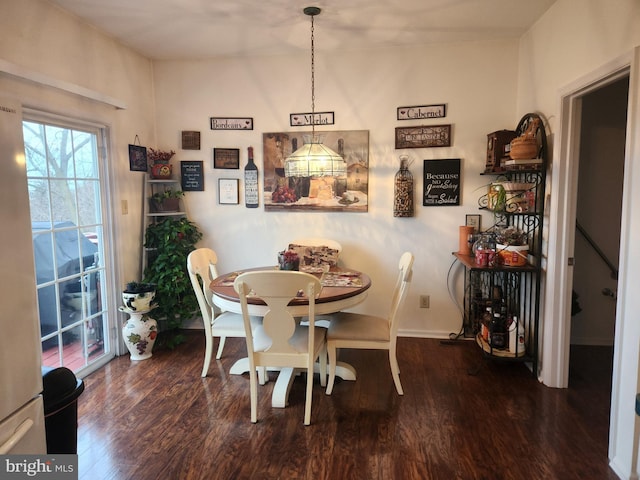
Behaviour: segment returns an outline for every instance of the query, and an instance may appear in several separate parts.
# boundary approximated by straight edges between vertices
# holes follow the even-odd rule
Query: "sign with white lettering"
[[[306,126],[314,124],[317,125],[334,125],[334,112],[318,112],[313,114],[311,113],[294,113],[290,114],[290,126]],[[313,123],[312,120],[312,115],[313,117]]]
[[[410,148],[443,147],[451,146],[451,125],[446,125],[426,126],[407,127],[398,127],[395,129],[396,133],[395,144],[395,149]]]
[[[183,191],[204,191],[204,182],[203,161],[181,161],[181,187]]]
[[[419,119],[442,118],[446,116],[446,104],[439,104],[437,105],[411,106],[401,107],[397,107],[397,120],[414,120]]]
[[[424,160],[424,187],[423,206],[454,206],[460,204],[460,159],[440,159],[438,160]]]
[[[211,130],[253,130],[253,118],[219,117],[210,117]]]

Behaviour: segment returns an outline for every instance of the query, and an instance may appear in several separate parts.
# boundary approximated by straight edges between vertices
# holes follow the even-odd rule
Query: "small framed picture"
[[[200,150],[200,131],[182,131],[182,150]]]
[[[213,152],[214,162],[214,168],[219,169],[239,169],[239,149],[235,148],[214,148],[214,154]]]
[[[147,151],[146,147],[138,145],[129,144],[129,151],[130,171],[141,171],[146,172],[148,168],[147,163]]]
[[[474,227],[474,234],[476,234],[480,232],[481,226],[481,215],[477,214],[467,214],[465,220],[465,225]]]
[[[221,178],[219,181],[219,187],[218,196],[220,204],[239,204],[239,195],[238,191],[239,179],[225,179]]]

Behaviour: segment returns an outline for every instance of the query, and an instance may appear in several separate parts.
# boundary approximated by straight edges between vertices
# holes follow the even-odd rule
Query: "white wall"
[[[73,87],[79,91],[86,89],[100,96],[110,97],[126,105],[126,110],[119,110],[104,103],[89,100],[81,96],[21,79],[17,76],[0,73],[0,93],[18,99],[24,106],[106,124],[110,127],[111,168],[114,174],[112,194],[113,218],[117,231],[117,237],[114,247],[115,257],[121,270],[122,282],[139,277],[142,173],[129,171],[128,144],[133,142],[136,134],[144,144],[155,143],[152,88],[152,67],[150,61],[115,42],[84,23],[41,0],[0,0],[0,63],[35,76],[43,75],[53,83]],[[128,200],[129,215],[121,215],[121,200]]]
[[[519,59],[518,94],[518,109],[542,112],[549,121],[551,135],[557,134],[561,119],[561,92],[581,79],[592,75],[603,67],[626,55],[632,58],[632,50],[640,44],[640,4],[635,0],[558,0],[527,34],[521,40]],[[640,423],[634,412],[635,394],[640,391],[638,345],[640,338],[637,315],[640,305],[636,286],[640,280],[640,259],[635,253],[635,246],[640,238],[640,221],[631,208],[640,202],[640,177],[637,172],[637,163],[640,159],[640,149],[636,140],[640,133],[637,129],[627,136],[627,155],[631,158],[625,168],[625,194],[623,209],[622,247],[621,254],[621,274],[618,289],[618,300],[609,457],[613,467],[621,478],[638,478],[638,447],[640,436]],[[546,355],[555,339],[553,333],[561,330],[549,304],[545,305],[542,323],[544,334],[543,378],[550,378],[549,372],[558,367],[551,361],[559,356]],[[558,210],[550,212],[552,223],[561,208],[557,203],[561,186],[555,185],[553,174],[566,159],[553,157],[551,169],[551,203]],[[629,117],[637,121],[640,104],[634,82],[639,70],[636,65],[631,75],[632,82],[630,94],[632,109]],[[560,264],[567,259],[548,257],[549,265]],[[554,287],[555,278],[550,280],[549,291]],[[560,146],[563,139],[555,139]]]
[[[257,166],[262,167],[262,133],[296,130],[289,126],[289,113],[311,111],[309,53],[295,57],[280,56],[181,62],[177,61],[154,62],[159,147],[176,149],[175,165],[181,160],[203,160],[205,165],[205,192],[187,192],[186,200],[189,216],[206,232],[202,243],[217,250],[222,271],[275,263],[276,252],[286,247],[290,239],[300,236],[327,236],[342,242],[344,265],[368,272],[373,280],[370,296],[358,309],[369,312],[386,312],[400,254],[407,249],[415,254],[413,283],[399,327],[404,335],[445,336],[461,328],[461,314],[447,291],[447,275],[453,260],[452,252],[458,250],[458,226],[465,223],[465,213],[479,213],[477,201],[489,179],[478,175],[485,169],[486,135],[498,129],[515,128],[520,117],[515,110],[517,42],[510,41],[331,54],[316,51],[316,111],[335,111],[335,123],[329,130],[368,130],[370,135],[369,158],[369,213],[264,212],[262,201],[259,209],[217,204],[216,184],[219,177],[241,177],[243,171],[215,170],[211,167],[213,147],[241,148],[241,168],[246,164],[248,145],[255,148]],[[453,124],[452,147],[394,150],[395,126],[421,125],[420,121],[396,121],[396,108],[401,106],[447,103],[447,117],[421,124]],[[462,158],[462,204],[458,207],[423,207],[421,198],[423,159]],[[415,217],[393,218],[393,181],[401,153],[407,153],[413,161],[411,169],[415,183]],[[209,117],[254,117],[254,131],[211,131]],[[201,151],[180,151],[180,131],[199,130],[202,136]],[[420,293],[430,295],[430,309],[418,309]],[[316,44],[322,44],[321,31],[317,28]],[[456,295],[461,303],[461,286],[458,282]],[[490,226],[490,216],[483,219],[483,227]]]

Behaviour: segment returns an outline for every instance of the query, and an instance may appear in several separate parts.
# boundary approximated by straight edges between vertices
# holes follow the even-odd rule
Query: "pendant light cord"
[[[316,142],[315,141],[315,65],[314,32],[314,17],[315,16],[311,15],[311,100],[312,116],[311,120],[312,124],[312,141]]]

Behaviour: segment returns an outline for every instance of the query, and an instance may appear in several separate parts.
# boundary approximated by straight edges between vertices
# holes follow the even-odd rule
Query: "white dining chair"
[[[325,337],[326,329],[315,327],[315,299],[321,288],[321,283],[315,276],[303,272],[275,271],[244,272],[235,279],[234,288],[239,294],[243,316],[249,361],[251,417],[253,423],[257,423],[257,367],[289,367],[306,371],[306,395],[304,424],[309,426],[311,416],[312,394],[315,360],[320,359],[320,381],[322,386],[326,386],[326,346]],[[293,300],[302,294],[308,297],[308,326],[300,325],[289,311],[288,304]],[[255,302],[257,298],[262,299],[267,306],[262,325],[252,331],[250,317],[248,311],[248,302]]]
[[[212,302],[212,296],[208,291],[210,282],[219,275],[216,268],[217,254],[210,248],[198,248],[190,253],[187,258],[187,269],[200,309],[203,321],[206,342],[205,349],[205,358],[201,376],[206,377],[210,366],[213,350],[214,337],[219,337],[219,344],[215,359],[221,359],[226,337],[245,337],[245,330],[241,314],[226,312],[217,312]],[[251,317],[251,323],[254,328],[261,324],[261,317]],[[261,375],[261,384],[265,381],[263,373]]]
[[[387,317],[349,312],[340,312],[331,316],[330,324],[327,333],[327,346],[329,361],[329,377],[327,385],[326,394],[331,395],[335,379],[337,356],[337,349],[367,349],[388,350],[390,367],[398,395],[404,395],[399,375],[399,368],[396,353],[398,322],[398,315],[408,291],[412,276],[413,254],[407,251],[401,256],[398,266],[399,271],[392,298],[390,311]]]

